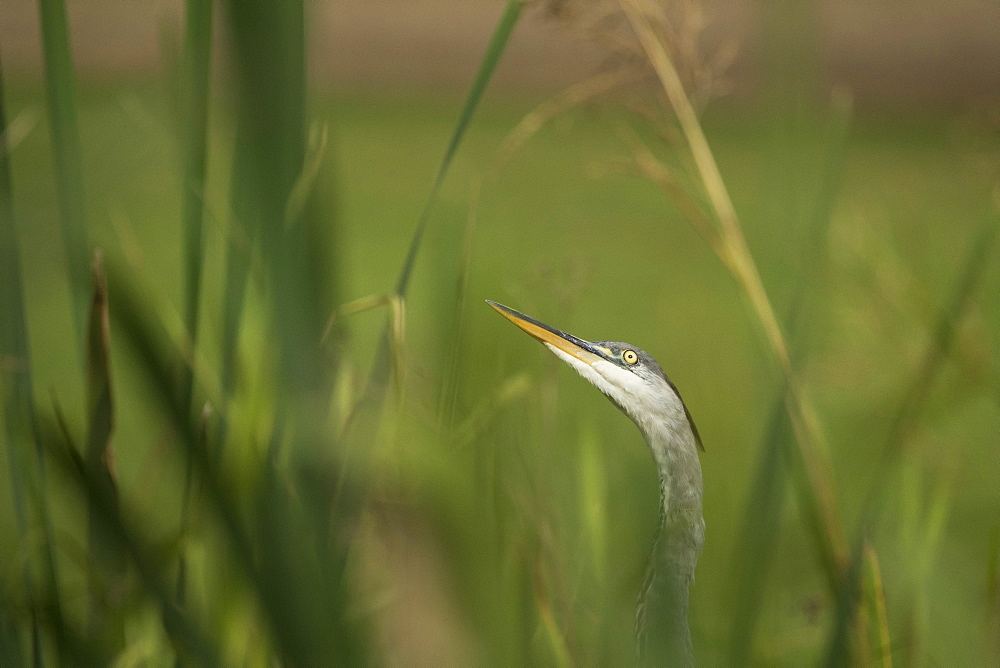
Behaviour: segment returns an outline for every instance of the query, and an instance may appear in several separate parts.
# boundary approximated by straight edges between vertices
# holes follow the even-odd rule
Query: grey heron
[[[652,665],[693,665],[693,649],[688,623],[689,589],[704,540],[704,522],[702,512],[702,474],[698,452],[701,440],[694,423],[676,388],[652,357],[636,346],[614,341],[586,341],[548,325],[506,306],[486,300],[499,313],[543,344],[603,393],[636,424],[646,440],[659,474],[660,502],[659,524],[636,614],[637,649],[641,663]]]

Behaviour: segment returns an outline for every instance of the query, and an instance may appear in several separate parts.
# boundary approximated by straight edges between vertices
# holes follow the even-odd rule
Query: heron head
[[[503,316],[542,343],[596,387],[648,434],[657,421],[687,422],[700,447],[701,443],[696,427],[676,388],[653,358],[640,348],[627,343],[612,341],[587,341],[557,329],[506,306],[487,300],[489,304]]]

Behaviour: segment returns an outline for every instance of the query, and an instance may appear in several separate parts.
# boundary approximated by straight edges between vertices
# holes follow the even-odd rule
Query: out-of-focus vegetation
[[[784,373],[753,293],[712,231],[720,213],[655,82],[636,88],[656,110],[616,103],[615,94],[557,113],[513,153],[497,152],[538,101],[480,93],[518,13],[508,8],[470,93],[309,92],[303,77],[303,3],[225,3],[215,17],[232,34],[229,72],[210,88],[208,36],[221,29],[191,1],[183,56],[159,79],[138,84],[73,82],[57,21],[61,3],[47,1],[47,81],[4,80],[0,206],[0,397],[4,405],[0,509],[0,665],[183,663],[621,665],[632,661],[634,608],[658,512],[655,473],[637,430],[590,387],[484,307],[483,298],[496,299],[588,339],[627,339],[654,354],[680,388],[703,436],[707,539],[692,594],[692,631],[700,663],[990,664],[1000,654],[1000,447],[998,195],[1000,144],[995,110],[853,109],[844,96],[784,95],[707,107],[700,121],[790,354]],[[399,280],[419,222],[427,224],[404,295]],[[80,273],[100,248],[91,278]]]

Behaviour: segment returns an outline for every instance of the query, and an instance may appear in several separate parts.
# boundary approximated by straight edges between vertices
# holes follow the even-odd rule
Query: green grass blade
[[[32,555],[40,560],[41,584],[33,574],[36,564],[27,559],[23,565],[24,582],[29,604],[32,608],[32,657],[36,665],[43,664],[42,643],[36,607],[42,597],[49,596],[52,623],[56,631],[57,649],[63,650],[58,638],[63,621],[55,557],[52,548],[52,534],[45,488],[44,460],[38,446],[33,418],[34,406],[29,347],[17,231],[13,208],[13,193],[8,149],[2,72],[0,72],[0,357],[12,371],[9,382],[0,374],[0,395],[4,397],[3,418],[11,479],[11,491],[18,531],[27,543],[29,534],[39,531],[43,537],[40,552]],[[34,443],[34,460],[30,455]]]
[[[406,257],[396,283],[396,294],[405,296],[416,260],[434,205],[454,157],[484,92],[516,26],[524,4],[524,0],[509,0],[491,38],[465,101],[426,202],[409,245]],[[387,384],[390,365],[389,329],[387,325],[383,332],[369,377],[368,388],[376,394],[372,398],[377,404]]]
[[[301,665],[332,665],[341,663],[340,657],[350,666],[359,655],[359,636],[347,612],[347,597],[341,572],[346,556],[338,543],[325,553],[307,542],[314,539],[322,543],[343,524],[338,517],[322,523],[315,520],[329,504],[331,482],[324,479],[323,494],[312,494],[288,481],[273,459],[265,463],[253,510],[257,532],[247,531],[230,487],[214,467],[206,449],[200,445],[199,431],[178,398],[176,374],[172,373],[179,355],[165,344],[162,335],[149,322],[126,287],[115,282],[113,314],[140,365],[150,397],[175,428],[183,454],[193,462],[195,475],[204,491],[206,503],[219,519],[221,537],[225,540],[239,570],[245,574],[261,606],[261,610],[283,657]],[[308,469],[316,468],[316,462],[306,459],[302,463]],[[303,503],[302,498],[319,499],[326,503]],[[281,438],[281,431],[276,428],[274,438]],[[310,452],[323,452],[317,445]],[[341,641],[331,646],[331,637]]]
[[[864,548],[867,543],[867,536],[858,539],[852,551],[851,557],[836,593],[836,603],[825,655],[824,665],[830,668],[852,665],[849,642],[851,630],[855,620],[858,606],[858,592],[861,581],[864,557]],[[860,663],[861,657],[853,663]]]
[[[56,178],[64,246],[68,268],[73,320],[79,348],[82,352],[89,297],[89,257],[82,163],[75,97],[75,86],[66,10],[63,0],[39,0],[39,6],[46,77],[49,119],[55,156]]]
[[[450,331],[447,331],[445,353],[445,369],[442,378],[438,413],[440,422],[447,433],[451,433],[454,427],[458,388],[458,379],[459,359],[463,329],[466,300],[475,230],[477,221],[481,186],[476,186],[462,235],[460,256],[453,300],[448,311],[452,314]]]
[[[86,462],[79,456],[64,423],[57,415],[56,421],[40,415],[35,417],[39,428],[39,438],[41,445],[57,469],[65,473],[73,492],[80,494],[85,504],[94,510],[91,517],[100,523],[102,533],[119,554],[126,556],[135,569],[140,581],[158,604],[164,630],[173,641],[178,652],[197,665],[218,665],[217,653],[207,634],[178,608],[154,548],[141,538],[139,532],[124,520],[118,506],[116,497],[109,494],[109,489],[102,479],[93,477]]]
[[[893,469],[901,451],[906,444],[919,420],[930,397],[934,382],[951,352],[957,330],[978,289],[1000,234],[1000,227],[995,212],[991,212],[984,221],[962,265],[957,285],[931,329],[932,335],[921,362],[896,414],[890,430],[888,441],[881,455],[878,469],[881,473],[875,476],[868,494],[867,510],[871,511],[882,503],[882,492],[889,488],[884,477]]]
[[[112,469],[111,435],[114,427],[114,412],[110,362],[110,339],[106,281],[104,277],[102,259],[99,253],[95,256],[93,268],[94,289],[88,327],[87,352],[87,434],[84,455],[90,481],[101,487],[100,494],[117,513],[118,493]],[[123,590],[127,575],[126,564],[112,537],[106,534],[106,526],[98,516],[100,510],[92,504],[88,509],[88,537],[91,572],[91,613],[94,626],[113,648],[120,651],[126,642],[121,613],[122,601],[110,597]]]
[[[729,644],[730,662],[741,663],[750,656],[770,566],[772,550],[776,544],[784,495],[785,470],[782,466],[782,452],[790,449],[794,436],[785,407],[785,388],[783,384],[772,406],[759,461],[752,486],[742,529],[735,553],[739,566],[732,572],[740,574]],[[836,98],[828,128],[820,190],[807,231],[806,249],[797,273],[799,277],[784,324],[789,333],[793,367],[797,371],[803,353],[802,324],[809,316],[813,287],[819,283],[826,266],[827,254],[824,246],[842,173],[852,116],[850,101],[845,98]]]
[[[405,296],[414,266],[432,210],[456,152],[521,14],[524,0],[509,0],[492,36],[466,98],[413,235],[396,284],[396,295],[401,298]],[[383,417],[383,404],[393,363],[393,321],[389,318],[382,332],[363,395],[352,410],[345,428],[343,450],[347,459],[343,469],[354,478],[364,482],[368,477],[368,457]],[[337,498],[341,512],[349,517],[361,511],[356,500]]]
[[[1000,229],[991,213],[984,222],[963,264],[957,286],[933,328],[933,334],[920,366],[895,418],[886,444],[875,467],[876,473],[863,505],[857,540],[851,566],[837,593],[838,601],[836,613],[828,640],[827,665],[842,665],[849,658],[848,631],[855,618],[860,577],[861,547],[870,537],[885,507],[891,485],[890,477],[898,473],[899,456],[920,416],[932,389],[952,346],[956,329],[978,289]]]
[[[182,118],[183,182],[184,260],[184,319],[190,344],[195,347],[197,340],[203,258],[203,227],[207,158],[207,126],[212,30],[212,2],[208,0],[189,0],[186,4],[186,36]],[[187,404],[191,402],[191,373],[188,368],[182,388]]]
[[[760,458],[746,505],[747,509],[733,558],[740,566],[732,571],[739,574],[736,590],[736,600],[729,642],[729,661],[734,665],[746,662],[751,655],[758,617],[757,612],[762,604],[770,569],[770,556],[776,542],[784,499],[785,471],[782,466],[782,453],[792,435],[782,394],[779,394],[772,407],[769,424],[762,445]]]
[[[330,222],[315,215],[315,207],[302,200],[295,186],[306,182],[305,65],[304,3],[300,0],[289,2],[241,2],[233,0],[227,4],[239,85],[239,120],[246,133],[245,169],[247,184],[243,191],[249,194],[259,217],[259,248],[270,301],[271,332],[277,348],[279,413],[323,412],[332,365],[317,360],[325,316],[331,311],[331,289],[334,264],[329,252]],[[292,209],[300,218],[292,225],[285,224]],[[314,415],[304,426],[318,423]]]
[[[426,203],[411,241],[403,267],[397,281],[396,290],[397,294],[405,296],[409,283],[413,268],[431,212],[452,161],[484,92],[503,53],[517,23],[525,0],[509,0],[493,34],[467,96],[436,176]]]
[[[251,555],[250,543],[234,509],[234,505],[208,459],[205,449],[199,446],[200,436],[198,426],[180,400],[176,376],[172,370],[182,355],[167,344],[165,334],[149,323],[154,319],[145,314],[131,290],[112,272],[110,281],[115,299],[111,304],[112,319],[121,329],[124,341],[128,344],[140,366],[143,381],[154,404],[177,430],[177,440],[185,455],[193,460],[196,473],[204,478],[208,498],[220,507],[226,529],[234,546],[240,555]]]
[[[870,546],[866,546],[865,555],[868,566],[869,579],[866,584],[866,594],[869,604],[869,616],[871,628],[869,632],[876,648],[872,662],[879,664],[884,668],[892,668],[892,660],[890,634],[884,586],[879,560],[875,552]]]
[[[340,532],[344,517],[330,515],[329,492],[333,483],[325,469],[303,464],[295,467],[288,481],[273,463],[264,470],[256,507],[257,542],[260,564],[257,576],[270,624],[288,661],[295,665],[365,665],[363,650],[364,638],[358,623],[352,621],[347,613],[349,581],[345,576],[347,547],[336,538],[329,539],[331,531]]]
[[[0,367],[2,395],[4,402],[4,421],[7,446],[11,451],[9,458],[12,466],[20,459],[13,451],[26,436],[23,432],[31,409],[32,387],[20,255],[16,222],[14,217],[11,173],[9,159],[2,73],[0,71],[0,357],[5,363]],[[22,526],[25,521],[25,498],[20,483],[24,478],[12,471],[12,491],[15,510]]]
[[[221,459],[227,438],[229,407],[237,386],[236,373],[242,320],[253,246],[258,235],[259,217],[249,192],[250,186],[247,170],[246,127],[241,125],[237,128],[233,158],[229,199],[232,219],[229,226],[226,240],[221,333],[220,340],[220,368],[219,372],[223,404],[219,409],[214,454],[217,461]]]
[[[197,347],[203,261],[203,226],[207,160],[207,123],[211,66],[212,0],[187,0],[186,11],[185,57],[182,115],[183,184],[184,258],[184,321],[192,351]],[[184,363],[181,382],[182,404],[192,410],[193,388],[193,369]],[[183,606],[186,595],[186,556],[182,548],[179,558],[177,589],[177,602]],[[190,503],[191,467],[189,462],[186,474],[182,505],[182,526],[187,526]]]
[[[28,446],[31,437],[29,419],[32,409],[32,392],[26,321],[17,228],[14,217],[11,172],[10,168],[2,71],[0,69],[0,359],[5,361],[0,370],[0,395],[3,400],[4,439],[7,446],[7,456],[10,473],[10,488],[17,527],[22,541],[26,540],[28,529],[28,504],[26,484],[29,469]],[[30,563],[26,562],[22,570],[29,607],[35,604],[34,580]],[[39,643],[37,622],[32,622],[32,632],[36,658]]]

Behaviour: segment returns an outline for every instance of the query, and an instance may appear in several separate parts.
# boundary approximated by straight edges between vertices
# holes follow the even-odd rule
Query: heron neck
[[[689,426],[668,424],[643,431],[658,469],[661,495],[660,521],[640,602],[638,623],[640,656],[648,665],[693,665],[692,644],[688,624],[689,589],[703,542],[704,526],[702,515],[702,478],[695,440]]]

